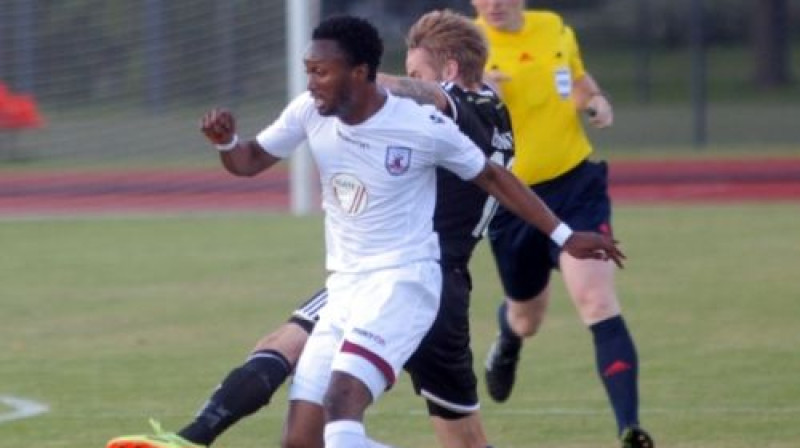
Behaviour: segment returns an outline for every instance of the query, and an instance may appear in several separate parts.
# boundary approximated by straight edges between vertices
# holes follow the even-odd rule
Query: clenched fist
[[[230,111],[220,108],[216,108],[206,113],[201,120],[201,130],[206,137],[215,145],[225,145],[230,143],[234,140],[236,133],[235,119]]]
[[[587,105],[587,110],[589,113],[589,122],[597,128],[603,128],[611,126],[614,120],[613,109],[607,98],[602,94],[597,94],[592,96]]]

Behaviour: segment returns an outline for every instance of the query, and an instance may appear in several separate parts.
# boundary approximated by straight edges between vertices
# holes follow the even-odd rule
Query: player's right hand
[[[224,145],[230,143],[234,138],[236,130],[235,120],[231,112],[222,108],[215,108],[206,113],[201,120],[201,130],[208,140],[217,145]]]
[[[617,247],[618,242],[610,236],[595,232],[587,232],[577,231],[572,233],[564,244],[563,249],[572,256],[579,259],[612,260],[619,268],[623,268],[623,260],[626,258],[623,252]]]
[[[586,109],[589,116],[589,121],[595,128],[603,128],[611,126],[614,120],[613,109],[607,98],[602,94],[595,94],[589,101]]]

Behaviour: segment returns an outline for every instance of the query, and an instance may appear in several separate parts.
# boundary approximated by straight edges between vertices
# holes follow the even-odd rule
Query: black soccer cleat
[[[653,439],[645,430],[637,426],[630,426],[623,431],[621,438],[622,448],[654,448],[655,446]]]
[[[509,398],[515,381],[515,377],[519,356],[520,346],[518,343],[511,346],[502,336],[498,336],[488,353],[485,365],[485,376],[488,392],[491,398],[497,402],[504,402]]]

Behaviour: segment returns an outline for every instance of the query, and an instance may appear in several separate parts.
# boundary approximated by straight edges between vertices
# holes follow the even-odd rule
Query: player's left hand
[[[612,260],[619,268],[623,268],[623,261],[626,257],[617,245],[618,241],[607,235],[594,232],[581,232],[577,231],[572,233],[563,245],[563,249],[575,258],[582,259]]]
[[[589,118],[588,122],[597,128],[603,128],[611,126],[614,120],[613,110],[611,105],[605,95],[601,94],[595,94],[588,101],[586,108]]]

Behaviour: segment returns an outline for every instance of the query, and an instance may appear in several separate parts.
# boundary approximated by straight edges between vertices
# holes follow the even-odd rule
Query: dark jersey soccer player
[[[472,183],[464,182],[443,169],[437,173],[437,204],[434,216],[434,226],[440,237],[442,251],[443,283],[442,302],[434,325],[406,366],[417,392],[426,398],[430,415],[441,445],[445,447],[481,448],[488,445],[480,419],[476,379],[474,374],[469,329],[469,308],[471,285],[468,262],[496,207],[496,201]],[[482,84],[482,67],[486,54],[485,43],[481,35],[467,18],[450,12],[432,12],[420,18],[410,30],[407,37],[408,51],[406,66],[408,75],[424,81],[386,76],[379,78],[380,82],[394,92],[412,97],[423,103],[433,103],[455,120],[461,130],[483,150],[487,157],[508,166],[514,153],[510,117],[494,91]]]

